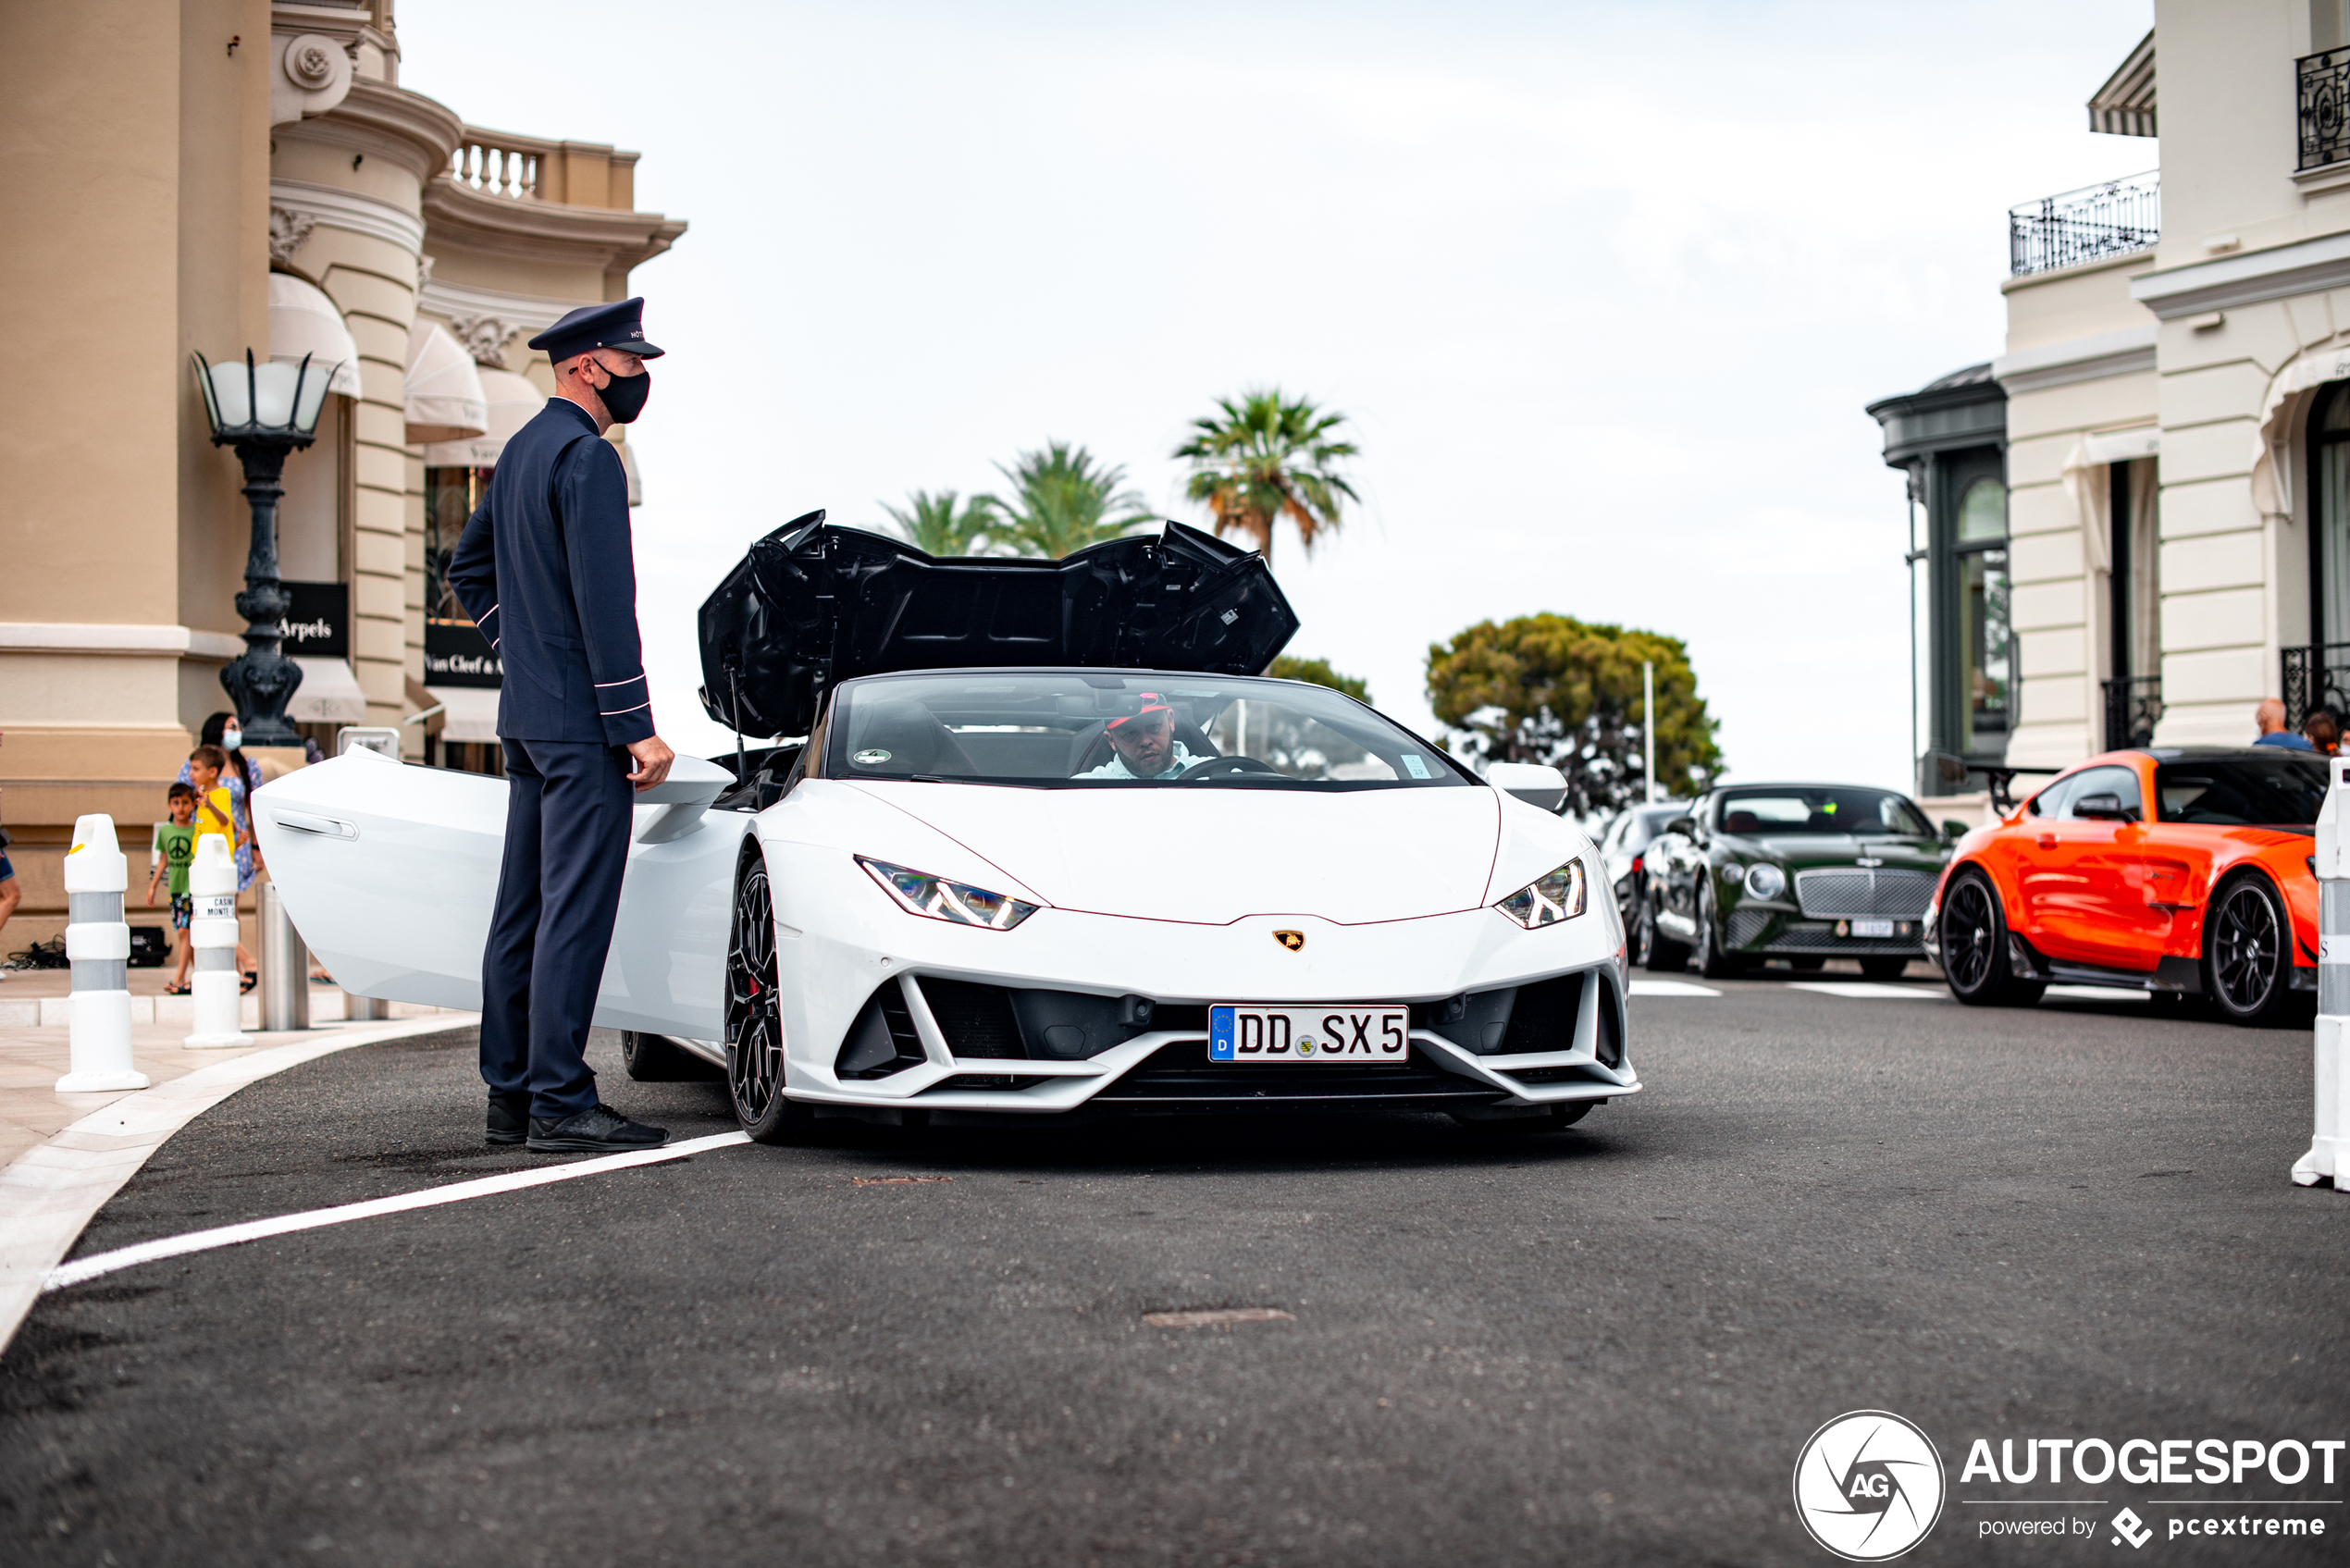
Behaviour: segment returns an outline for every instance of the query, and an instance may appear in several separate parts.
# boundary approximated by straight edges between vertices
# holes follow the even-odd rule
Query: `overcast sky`
[[[641,620],[662,732],[684,750],[732,746],[698,709],[693,610],[749,540],[808,509],[869,525],[909,488],[987,489],[1019,450],[1061,438],[1120,464],[1151,503],[1191,522],[1170,451],[1216,396],[1273,384],[1351,416],[1363,506],[1308,562],[1285,528],[1273,564],[1305,624],[1290,649],[1368,678],[1378,706],[1427,729],[1426,648],[1473,623],[1548,610],[1684,637],[1734,776],[1837,778],[1910,786],[1911,715],[1903,491],[1862,405],[2001,351],[2008,205],[2156,166],[2152,142],[2088,133],[2083,103],[2152,24],[2149,0],[1774,5],[1292,4],[686,5],[402,0],[402,80],[480,125],[640,149],[637,204],[691,222],[677,248],[637,271],[649,337],[670,350],[636,431],[648,501],[636,514]]]

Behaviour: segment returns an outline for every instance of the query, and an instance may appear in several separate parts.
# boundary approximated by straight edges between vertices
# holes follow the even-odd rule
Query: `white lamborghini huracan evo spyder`
[[[1388,1106],[1560,1126],[1642,1086],[1626,1055],[1625,933],[1594,846],[1554,806],[1564,784],[1552,770],[1495,765],[1490,784],[1367,706],[1319,685],[1258,677],[1297,625],[1261,559],[1177,524],[1054,560],[935,559],[812,513],[758,541],[699,612],[707,709],[740,734],[807,737],[678,766],[640,805],[596,1022],[627,1031],[631,1072],[670,1078],[699,1058],[724,1072],[740,1121],[761,1141],[789,1142],[822,1114],[893,1122],[997,1122],[1048,1114]],[[475,1009],[508,793],[498,778],[396,763],[361,749],[263,786],[253,812],[272,874],[310,948],[353,993]]]

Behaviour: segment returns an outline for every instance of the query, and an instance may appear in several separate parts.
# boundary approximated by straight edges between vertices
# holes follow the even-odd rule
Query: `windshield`
[[[1719,830],[1727,833],[1775,836],[1817,834],[1931,837],[1934,832],[1913,804],[1899,794],[1871,789],[1834,787],[1759,786],[1750,790],[1725,790],[1717,802],[1715,822]]]
[[[2161,821],[2219,825],[2313,826],[2328,785],[2324,757],[2315,754],[2278,750],[2271,756],[2239,757],[2157,763],[2154,784]]]
[[[1620,843],[1622,848],[1637,852],[1654,840],[1668,823],[1688,813],[1688,808],[1686,802],[1633,809],[1626,813],[1625,825]]]
[[[824,765],[829,777],[966,782],[1045,787],[1104,788],[1242,786],[1330,791],[1475,785],[1431,747],[1356,702],[1319,685],[1254,678],[1159,673],[971,671],[874,676],[843,684],[835,700]]]

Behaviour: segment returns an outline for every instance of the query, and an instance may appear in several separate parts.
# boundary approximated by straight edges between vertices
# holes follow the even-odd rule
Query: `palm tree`
[[[1195,436],[1172,455],[1192,464],[1186,497],[1207,506],[1216,534],[1240,533],[1252,538],[1269,562],[1275,521],[1284,514],[1293,522],[1308,554],[1319,535],[1335,532],[1343,525],[1340,503],[1360,500],[1334,464],[1358,454],[1357,447],[1334,436],[1345,416],[1320,412],[1307,398],[1290,400],[1275,389],[1247,391],[1241,400],[1218,399],[1220,414],[1194,420]]]
[[[996,539],[1018,553],[1058,558],[1090,545],[1119,537],[1155,519],[1137,492],[1120,489],[1125,475],[1121,466],[1098,464],[1085,448],[1050,440],[1043,450],[1022,452],[1011,468],[996,465],[1015,488],[1010,497],[983,497],[1002,514]]]
[[[934,557],[958,557],[983,554],[989,549],[990,536],[1002,523],[989,497],[980,494],[959,505],[957,492],[950,489],[934,494],[919,490],[909,493],[906,510],[880,502],[908,543]]]

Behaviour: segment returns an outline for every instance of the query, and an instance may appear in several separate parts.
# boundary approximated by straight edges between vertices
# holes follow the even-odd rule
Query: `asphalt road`
[[[2152,1016],[2141,1002],[1984,1014],[1933,998],[1830,997],[1761,980],[1636,1002],[1632,1047],[1650,1088],[1565,1133],[1496,1141],[1429,1116],[1160,1121],[1024,1132],[872,1133],[838,1148],[740,1149],[171,1259],[45,1296],[0,1363],[0,1550],[11,1563],[1286,1563],[1829,1562],[1797,1525],[1789,1475],[1807,1435],[1842,1411],[1897,1411],[1935,1438],[1954,1500],[1910,1562],[2135,1560],[2107,1539],[1982,1538],[1983,1499],[2066,1495],[1960,1477],[1973,1438],[2350,1437],[2350,1198],[2286,1184],[2310,1122],[2309,1035]],[[329,1056],[244,1091],[176,1137],[94,1222],[78,1253],[539,1164],[483,1147],[468,1033]],[[716,1085],[628,1083],[606,1038],[598,1057],[610,1099],[685,1136],[731,1127]],[[2312,1484],[2071,1489],[2163,1525],[2187,1498],[2343,1498]],[[2340,1561],[2340,1541],[2157,1539],[2163,1562]],[[1164,1330],[1145,1312],[1280,1307],[1293,1320]]]

